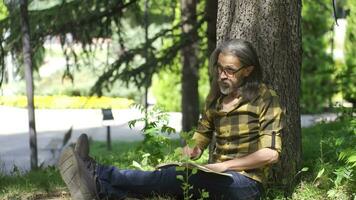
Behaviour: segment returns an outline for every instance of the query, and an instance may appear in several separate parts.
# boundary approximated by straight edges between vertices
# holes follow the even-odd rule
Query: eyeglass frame
[[[225,75],[228,76],[232,76],[234,75],[244,68],[246,67],[244,66],[240,67],[240,68],[235,70],[231,68],[227,67],[224,67],[218,64],[217,67],[217,72],[219,76],[223,71]],[[233,70],[233,72],[229,72],[225,70]]]

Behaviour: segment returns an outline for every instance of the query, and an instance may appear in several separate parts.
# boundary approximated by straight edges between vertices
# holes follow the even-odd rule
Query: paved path
[[[51,140],[61,140],[68,129],[73,126],[73,132],[70,142],[74,142],[81,133],[86,133],[95,140],[106,141],[106,126],[103,127],[101,110],[95,110],[65,109],[61,110],[36,110],[36,126],[37,132],[38,154],[39,163],[50,164],[54,164],[56,159],[47,147]],[[28,170],[30,166],[30,158],[27,110],[23,109],[7,107],[0,107],[0,120],[1,124],[0,133],[0,171],[8,173],[12,170],[15,164],[22,172]],[[127,124],[128,121],[142,117],[139,111],[134,109],[128,109],[126,110],[113,110],[113,114],[115,119],[111,128],[111,135],[113,140],[129,141],[140,140],[144,137],[139,134],[143,124],[139,124],[134,129],[130,129]],[[327,114],[319,116],[307,115],[301,117],[302,125],[304,127],[312,125],[319,119],[334,120],[337,116],[333,114]],[[170,126],[179,131],[181,130],[181,113],[169,113],[170,119]]]
[[[51,140],[61,140],[66,132],[73,126],[72,136],[70,142],[75,142],[81,133],[86,133],[95,140],[106,141],[106,126],[103,126],[101,110],[95,110],[63,109],[61,110],[36,110],[35,116],[36,118],[37,142],[38,146],[38,157],[39,163],[50,164],[54,164],[56,159],[47,147]],[[15,165],[22,171],[28,170],[30,166],[30,158],[27,109],[4,107],[0,107],[0,120],[1,124],[0,133],[0,171],[7,173],[11,171]],[[111,136],[113,140],[128,141],[139,140],[143,139],[140,130],[143,126],[139,123],[134,129],[130,129],[127,124],[128,121],[142,117],[139,111],[134,109],[128,109],[126,110],[113,110],[114,121],[111,127]],[[170,113],[170,126],[180,131],[180,113]]]

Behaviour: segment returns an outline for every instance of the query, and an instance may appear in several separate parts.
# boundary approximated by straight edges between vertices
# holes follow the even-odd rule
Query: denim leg
[[[237,197],[234,199],[253,200],[257,200],[262,198],[263,188],[263,187],[262,183],[261,183],[243,175],[237,172],[231,171],[232,172],[227,172],[233,175],[234,183],[231,187],[232,193],[231,195]]]
[[[261,191],[261,183],[258,182],[234,171],[230,171],[226,172],[232,175],[233,177],[224,176],[203,172],[198,171],[195,175],[192,175],[189,179],[190,184],[193,186],[192,194],[193,192],[193,199],[196,199],[200,197],[203,190],[209,192],[209,199],[214,199],[241,200],[260,199]]]
[[[182,193],[181,189],[181,185],[176,176],[175,167],[171,167],[159,170],[152,171],[130,170],[120,170],[115,167],[111,166],[98,166],[97,171],[98,181],[100,186],[99,196],[122,198],[127,196],[140,198],[145,197],[149,197],[153,195],[168,196],[178,196]]]
[[[234,176],[232,177],[223,176],[199,171],[195,174],[192,174],[184,170],[178,170],[174,167],[169,167],[154,171],[126,170],[120,170],[111,166],[98,166],[97,173],[100,186],[99,192],[102,196],[121,198],[126,196],[139,198],[148,197],[153,195],[166,196],[171,196],[181,200],[183,193],[182,187],[182,182],[177,179],[177,175],[188,176],[189,184],[194,187],[190,191],[194,199],[200,198],[202,191],[209,192],[209,199],[231,199],[236,200],[240,199],[244,200],[253,199],[259,199],[261,194],[261,184],[256,181],[238,173],[232,171],[226,172]]]
[[[193,199],[197,199],[201,197],[201,193],[204,191],[209,193],[209,199],[224,199],[224,197],[231,196],[226,192],[229,192],[230,187],[234,182],[232,178],[209,173],[203,172],[198,171],[196,174],[192,175],[189,178],[189,184],[193,186],[193,190],[192,188],[191,193],[193,195]]]

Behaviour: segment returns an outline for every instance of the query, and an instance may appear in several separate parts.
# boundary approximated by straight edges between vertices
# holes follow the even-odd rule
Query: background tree
[[[32,50],[30,40],[30,32],[28,12],[28,0],[20,0],[20,10],[21,30],[22,34],[23,56],[26,82],[27,100],[28,115],[29,125],[29,135],[30,141],[29,139],[31,154],[31,169],[36,169],[38,165],[37,144],[36,127],[35,123],[34,100],[34,88],[33,81],[32,54]]]
[[[189,40],[189,45],[184,46],[181,51],[182,57],[182,80],[181,78],[182,86],[182,130],[187,131],[191,130],[196,124],[198,120],[199,116],[199,103],[198,82],[199,78],[198,57],[198,42],[197,19],[196,12],[197,0],[181,0],[181,19],[183,23],[182,26],[182,40]]]
[[[207,38],[208,48],[207,53],[207,57],[211,56],[210,55],[216,47],[216,28],[217,16],[217,12],[218,2],[215,0],[206,0],[205,12],[206,16],[207,26],[207,35],[206,33]]]
[[[201,111],[203,107],[205,99],[209,90],[208,63],[207,61],[211,51],[215,48],[216,40],[216,23],[217,1],[209,0],[204,1],[199,1],[197,8],[197,19],[198,25],[197,29],[198,35],[198,48],[196,56],[198,57],[199,79],[199,105]],[[157,105],[164,107],[168,111],[181,111],[182,107],[182,103],[181,96],[182,88],[180,79],[182,70],[181,65],[180,55],[178,55],[177,59],[172,62],[170,67],[164,70],[160,71],[154,79],[153,84],[153,92],[157,100]],[[165,92],[165,88],[170,88],[170,93]]]
[[[8,13],[6,7],[3,2],[0,2],[0,20],[1,20],[7,17]],[[1,86],[4,80],[5,66],[4,59],[0,59],[0,67],[1,71],[0,76],[0,86]],[[0,56],[1,58],[5,57],[4,52],[5,54],[2,43],[3,43],[3,40],[0,40]],[[0,31],[0,35],[4,34],[1,28]]]
[[[330,47],[329,41],[334,26],[332,16],[331,18],[332,9],[332,5],[329,0],[311,1],[313,0],[303,0],[302,19],[302,32],[303,36],[302,39],[303,51],[301,81],[301,97],[300,101],[302,112],[309,113],[321,112],[323,108],[331,106],[331,101],[332,95],[336,93],[337,89],[336,84],[332,76],[335,71],[333,64],[333,59],[331,54],[327,52],[327,48]]]
[[[285,186],[292,181],[294,176],[301,165],[301,144],[300,121],[299,99],[300,91],[300,72],[302,59],[301,54],[301,29],[300,25],[301,17],[301,0],[283,1],[282,0],[265,2],[240,0],[236,1],[219,0],[218,4],[217,31],[217,37],[218,43],[230,38],[241,38],[252,42],[258,53],[263,70],[264,79],[279,94],[282,107],[285,109],[286,119],[286,125],[283,131],[283,151],[281,157],[281,161],[278,169],[274,169],[272,174],[275,181],[281,183]]]
[[[210,54],[213,52],[216,47],[216,30],[217,14],[218,2],[215,0],[207,0],[205,9],[206,13],[207,23],[207,44],[208,42],[207,58],[209,58]],[[213,134],[212,142],[209,146],[209,163],[213,163],[213,152],[215,147],[215,143],[216,139],[215,134]],[[213,77],[209,77],[209,83],[211,83]]]
[[[355,47],[356,41],[356,2],[354,1],[348,0],[346,6],[349,11],[349,15],[347,17],[347,26],[345,42],[345,65],[342,70],[340,78],[341,86],[341,91],[345,100],[350,101],[355,109],[356,103],[356,45]]]

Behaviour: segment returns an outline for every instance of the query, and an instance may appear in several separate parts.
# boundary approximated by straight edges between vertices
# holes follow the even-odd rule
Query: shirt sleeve
[[[209,144],[210,144],[214,130],[215,130],[211,114],[208,109],[203,115],[201,119],[199,120],[197,128],[193,136],[193,139],[198,147],[203,150],[206,149]]]
[[[259,149],[264,148],[269,148],[277,150],[280,154],[282,148],[281,139],[281,132],[283,128],[283,112],[280,106],[277,95],[272,93],[272,94],[263,100],[259,121],[260,125],[260,129],[259,134],[260,135],[258,145],[259,143]]]

